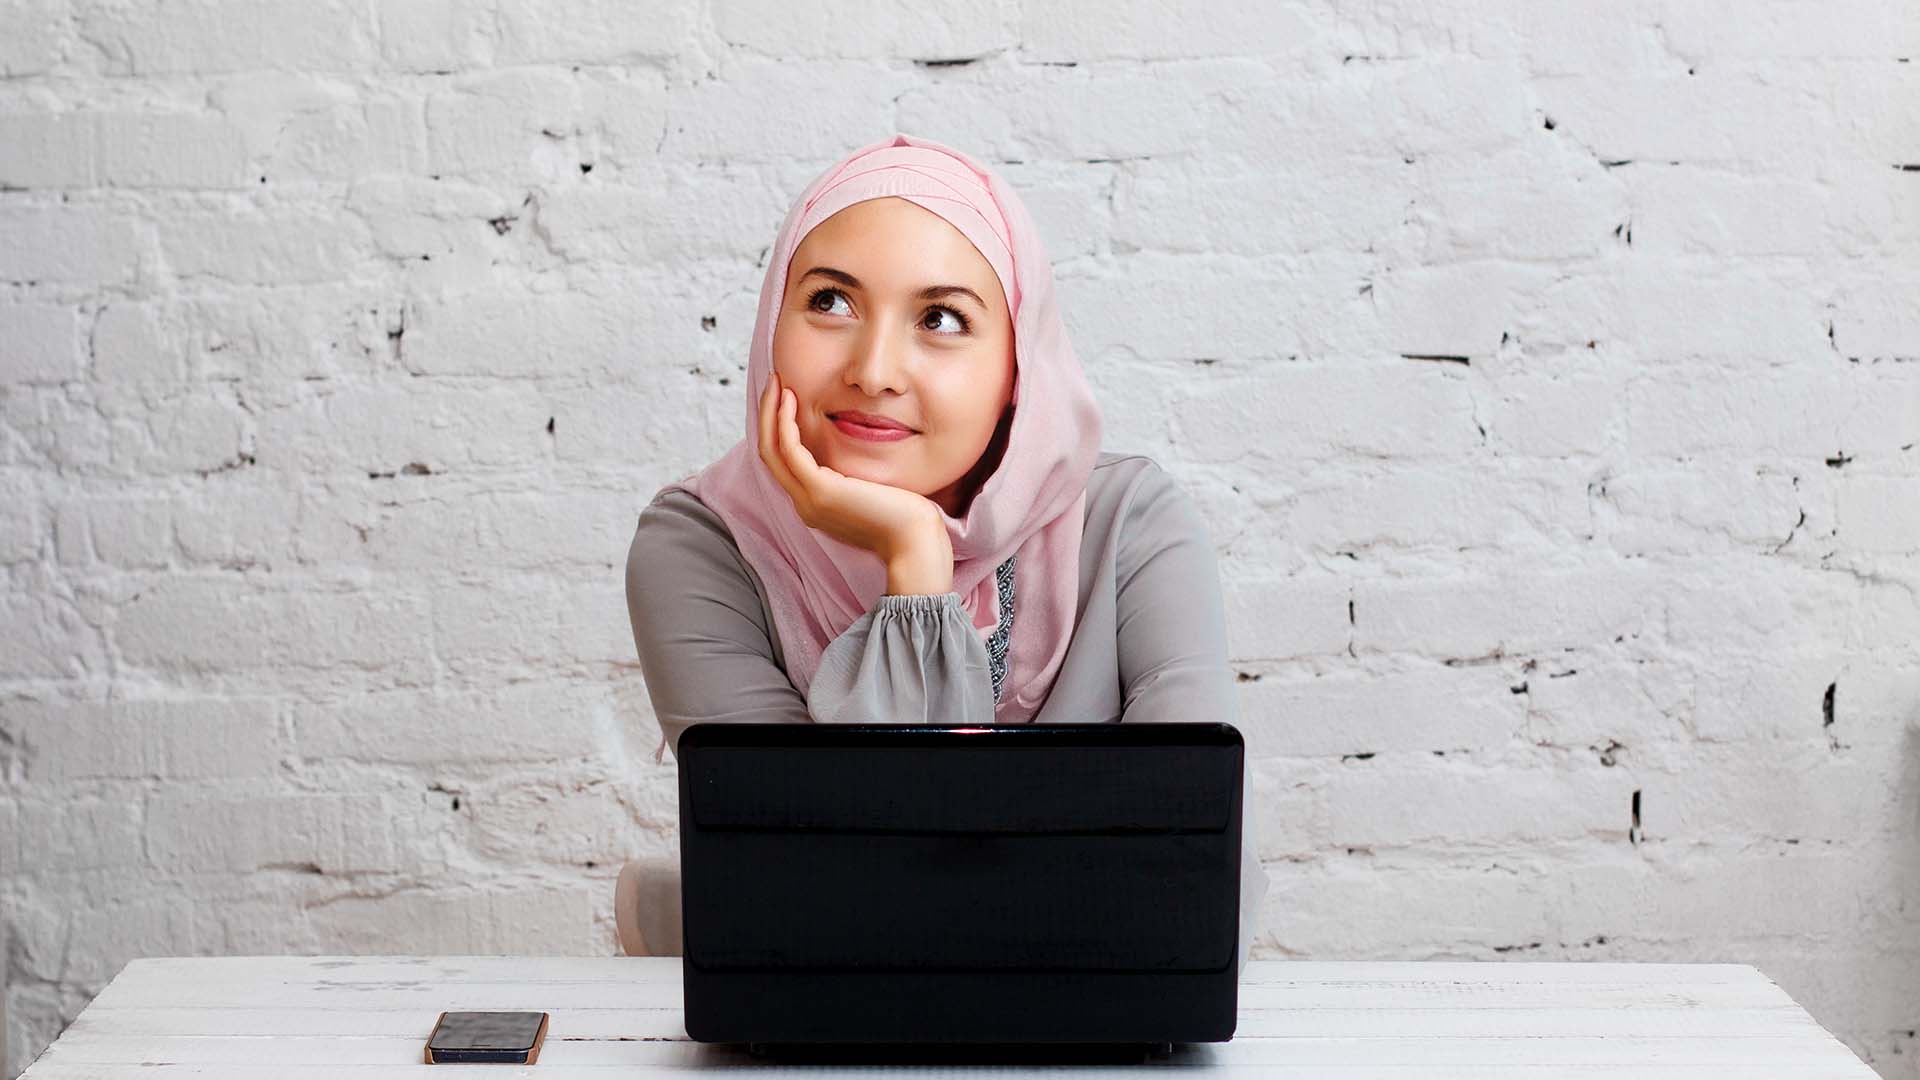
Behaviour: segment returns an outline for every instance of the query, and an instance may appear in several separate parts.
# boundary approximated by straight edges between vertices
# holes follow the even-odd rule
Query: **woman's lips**
[[[902,440],[917,434],[909,429],[872,427],[858,423],[841,416],[830,417],[834,427],[850,438],[870,442],[890,442]]]

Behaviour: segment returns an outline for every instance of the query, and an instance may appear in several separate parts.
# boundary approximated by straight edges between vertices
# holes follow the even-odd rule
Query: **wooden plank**
[[[441,1008],[589,1008],[615,1004],[633,1008],[680,1008],[682,1001],[678,958],[562,958],[470,957],[378,958],[224,957],[131,960],[94,1002],[102,1008],[131,1008],[154,1005],[228,1007],[263,1004],[320,1009],[333,1007],[416,1008],[433,1001]],[[1479,1008],[1617,1008],[1662,1007],[1751,1008],[1794,1005],[1789,995],[1748,965],[1529,963],[1409,963],[1265,961],[1250,963],[1239,990],[1242,1010],[1452,1007],[1469,998]]]
[[[1728,963],[1642,963],[1567,961],[1292,961],[1250,960],[1241,977],[1243,987],[1295,982],[1318,983],[1442,982],[1491,980],[1510,983],[1545,982],[1564,985],[1591,982],[1620,984],[1682,982],[1691,984],[1764,982],[1766,977],[1751,965]]]
[[[1347,1038],[1300,1037],[1284,1039],[1236,1040],[1222,1044],[1184,1044],[1162,1064],[1178,1067],[1229,1065],[1319,1066],[1330,1065],[1518,1065],[1709,1066],[1773,1064],[1784,1069],[1849,1060],[1843,1048],[1811,1036],[1751,1036],[1709,1039],[1692,1036],[1539,1038],[1494,1036],[1472,1038],[1367,1036]],[[49,1062],[103,1064],[139,1063],[248,1066],[412,1064],[420,1061],[425,1032],[416,1036],[330,1037],[115,1037],[73,1042],[47,1054]],[[539,1064],[557,1067],[625,1065],[630,1067],[743,1065],[753,1061],[741,1048],[672,1041],[569,1039],[549,1034]]]
[[[382,1009],[345,1008],[322,1010],[278,1008],[220,1009],[155,1007],[131,1009],[85,1010],[66,1030],[88,1038],[106,1035],[255,1036],[270,1035],[321,1036],[412,1035],[430,1030],[441,1010],[436,1008]],[[580,1038],[686,1039],[682,1009],[542,1009],[551,1013],[550,1027]]]
[[[136,979],[156,977],[171,983],[188,974],[195,980],[246,982],[263,977],[325,978],[336,983],[403,981],[422,978],[519,983],[529,979],[629,984],[636,981],[681,982],[679,957],[369,956],[233,956],[140,958],[127,962],[121,974]],[[1645,963],[1538,961],[1477,962],[1463,961],[1293,961],[1253,960],[1242,973],[1241,985],[1467,981],[1639,984],[1683,982],[1690,984],[1767,982],[1752,965],[1719,963]]]
[[[274,1080],[544,1080],[606,1080],[633,1075],[632,1066],[572,1066],[560,1071],[543,1063],[533,1066],[481,1065],[273,1066]],[[1234,1080],[1331,1077],[1335,1080],[1544,1080],[1539,1066],[1320,1065],[1297,1071],[1266,1065],[1218,1065],[1205,1067],[1208,1075]],[[261,1075],[261,1066],[188,1065],[159,1068],[136,1065],[74,1064],[32,1068],[21,1080],[173,1080],[178,1077],[210,1080],[250,1080]],[[1646,1080],[1701,1080],[1697,1066],[1622,1068],[1612,1065],[1554,1067],[1550,1076]],[[824,1080],[828,1078],[872,1078],[875,1066],[754,1066],[755,1080]],[[911,1068],[912,1075],[947,1080],[971,1080],[983,1075],[1037,1075],[1060,1071],[1017,1067],[922,1067]],[[1797,1066],[1793,1080],[1880,1080],[1870,1069],[1857,1063]],[[1074,1080],[1140,1080],[1142,1065],[1073,1067]],[[1716,1067],[1713,1080],[1780,1080],[1781,1070],[1775,1065]],[[647,1072],[650,1077],[681,1078],[711,1077],[711,1066],[665,1067]]]
[[[1749,1035],[1821,1033],[1825,1030],[1798,1006],[1745,1009],[1648,1008],[1599,1010],[1539,1009],[1482,1010],[1469,1006],[1430,1009],[1323,1009],[1243,1013],[1235,1039],[1304,1035],[1356,1037],[1377,1034],[1405,1036],[1485,1036],[1564,1037],[1609,1035],[1733,1037]],[[241,1036],[273,1035],[342,1036],[409,1035],[429,1030],[440,1011],[434,1008],[313,1010],[266,1007],[227,1009],[153,1007],[86,1011],[66,1029],[77,1036],[122,1035]],[[552,1010],[552,1029],[579,1038],[685,1038],[682,1010],[610,1008]]]
[[[626,985],[530,977],[516,982],[477,982],[452,980],[340,983],[327,979],[308,981],[287,977],[264,979],[256,983],[189,979],[122,983],[116,979],[95,1000],[103,1010],[164,1005],[209,1008],[240,1008],[256,1005],[305,1008],[573,1009],[597,1007],[677,1007],[682,1000],[679,985],[644,984]],[[1758,1008],[1793,1005],[1791,997],[1769,983],[1649,984],[1644,983],[1578,984],[1431,981],[1273,985],[1241,988],[1241,1009],[1249,1012],[1321,1009],[1386,1009],[1454,1008],[1469,1004],[1482,1009]]]

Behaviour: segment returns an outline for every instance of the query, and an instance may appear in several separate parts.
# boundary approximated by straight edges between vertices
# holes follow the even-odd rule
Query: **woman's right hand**
[[[943,552],[947,568],[952,566],[951,544],[938,504],[913,491],[845,475],[818,463],[801,441],[796,421],[797,397],[780,383],[777,372],[771,372],[758,409],[759,456],[791,500],[802,522],[851,545],[872,551],[891,568],[904,562],[924,567]]]

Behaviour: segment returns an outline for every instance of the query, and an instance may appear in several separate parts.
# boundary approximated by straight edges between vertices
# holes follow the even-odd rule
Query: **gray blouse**
[[[991,725],[1003,681],[1010,634],[1018,632],[1014,558],[995,571],[1002,610],[1012,615],[983,643],[957,593],[883,596],[826,647],[805,698],[788,678],[764,585],[719,517],[685,490],[662,490],[641,513],[625,569],[628,606],[645,683],[662,732],[658,761],[690,724],[707,720]],[[1133,721],[1225,721],[1239,726],[1216,557],[1205,523],[1191,499],[1151,458],[1102,451],[1090,475],[1079,567],[1079,616],[1055,684],[1033,722],[1051,724]],[[1249,768],[1243,794],[1240,961],[1244,968],[1268,884],[1254,832],[1254,786]]]

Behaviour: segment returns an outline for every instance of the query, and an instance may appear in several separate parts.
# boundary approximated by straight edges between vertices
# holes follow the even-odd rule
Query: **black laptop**
[[[697,1041],[760,1044],[1163,1044],[1230,1040],[1236,1027],[1243,740],[1227,723],[1126,723],[973,727],[709,722],[687,727],[678,745],[685,1029]]]

